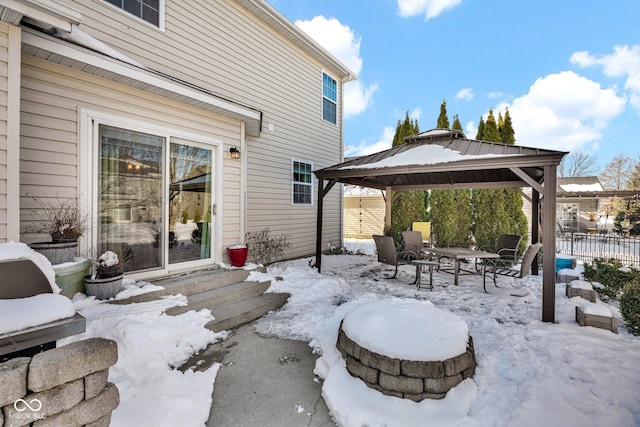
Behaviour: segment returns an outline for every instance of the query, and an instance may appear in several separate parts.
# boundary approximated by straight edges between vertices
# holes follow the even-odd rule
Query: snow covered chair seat
[[[84,317],[76,313],[73,303],[66,297],[53,292],[51,284],[40,268],[30,259],[21,258],[0,261],[0,361],[19,356],[29,356],[48,349],[55,348],[56,340],[85,331],[86,322]]]

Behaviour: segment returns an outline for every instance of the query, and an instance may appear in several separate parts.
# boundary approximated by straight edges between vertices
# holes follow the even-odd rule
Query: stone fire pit
[[[464,380],[473,376],[476,364],[472,338],[468,335],[468,327],[462,319],[451,313],[435,308],[431,302],[427,301],[393,299],[359,305],[348,313],[341,324],[338,337],[337,347],[346,361],[346,367],[350,374],[364,381],[366,385],[387,395],[419,401],[426,398],[443,399],[449,390]]]

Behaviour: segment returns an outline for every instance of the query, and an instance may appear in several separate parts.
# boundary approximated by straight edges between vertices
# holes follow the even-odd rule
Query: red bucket
[[[232,266],[236,267],[240,267],[244,266],[247,258],[248,251],[248,247],[231,247],[227,249],[230,260]]]

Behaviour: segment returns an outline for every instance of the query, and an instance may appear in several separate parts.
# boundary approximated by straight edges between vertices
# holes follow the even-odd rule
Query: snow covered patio
[[[455,287],[451,275],[434,272],[434,290],[412,286],[415,270],[412,265],[401,266],[396,280],[382,279],[388,266],[375,262],[372,242],[366,242],[359,248],[370,255],[325,255],[323,275],[309,267],[310,258],[275,264],[265,273],[252,272],[250,279],[281,278],[273,281],[270,291],[292,293],[289,302],[281,309],[258,320],[256,326],[260,334],[306,341],[320,357],[309,377],[323,379],[323,396],[336,422],[342,426],[423,426],[428,419],[431,425],[464,426],[635,426],[640,424],[640,339],[629,334],[622,323],[617,335],[605,330],[579,326],[575,320],[575,306],[585,300],[565,297],[565,284],[556,285],[556,323],[541,322],[541,276],[530,276],[519,282],[502,277],[499,290],[491,286],[487,295],[482,289],[481,276],[464,276]],[[177,296],[154,302],[117,306],[78,296],[73,303],[87,319],[87,332],[74,339],[98,336],[118,341],[119,361],[111,368],[109,380],[120,389],[121,403],[112,416],[112,426],[203,426],[207,420],[217,371],[226,367],[217,364],[203,372],[181,372],[174,369],[208,344],[224,338],[225,334],[216,334],[203,328],[210,316],[205,310],[171,317],[163,313],[169,306],[184,304],[184,297]],[[344,360],[336,347],[339,325],[347,313],[362,303],[397,299],[430,300],[436,308],[450,312],[464,320],[473,339],[477,365],[474,375],[449,391],[444,399],[415,402],[384,395],[368,387],[347,372]],[[291,419],[304,425],[309,411],[300,410],[299,401],[292,399],[289,410]],[[124,293],[135,293],[148,282],[128,283]],[[607,305],[619,319],[617,306]],[[396,331],[400,338],[410,331]],[[349,248],[356,249],[355,242],[348,242]]]

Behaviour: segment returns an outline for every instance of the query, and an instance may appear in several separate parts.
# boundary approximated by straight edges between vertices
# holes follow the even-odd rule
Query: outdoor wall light
[[[230,147],[229,151],[231,160],[232,159],[239,159],[240,157],[240,151],[235,147]]]

